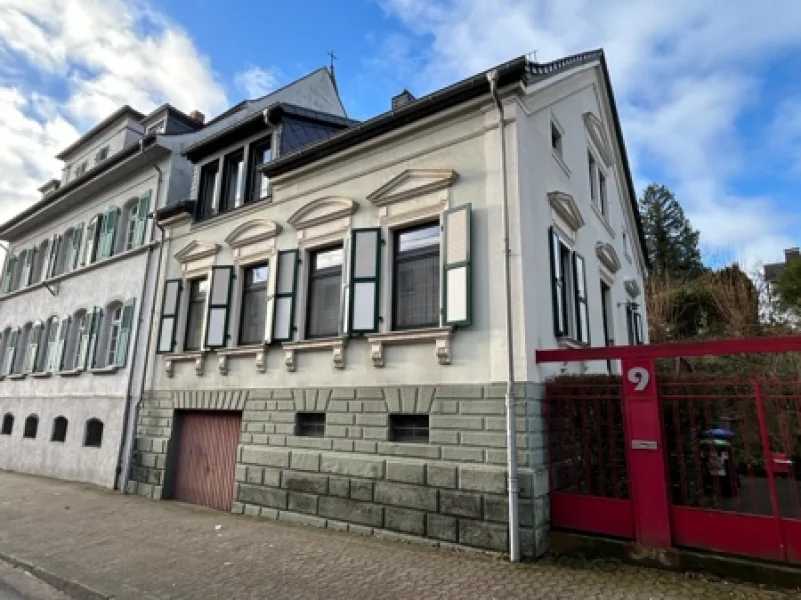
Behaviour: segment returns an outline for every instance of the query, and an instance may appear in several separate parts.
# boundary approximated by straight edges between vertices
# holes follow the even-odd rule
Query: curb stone
[[[0,551],[0,560],[25,571],[56,589],[64,593],[77,600],[112,600],[113,597],[102,594],[80,583],[58,575],[21,559]]]

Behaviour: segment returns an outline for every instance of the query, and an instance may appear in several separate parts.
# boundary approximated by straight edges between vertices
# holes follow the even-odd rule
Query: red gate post
[[[672,541],[671,536],[664,449],[659,404],[653,359],[622,359],[623,404],[625,413],[627,454],[629,469],[629,488],[633,506],[636,541],[646,546],[658,548],[670,548]]]

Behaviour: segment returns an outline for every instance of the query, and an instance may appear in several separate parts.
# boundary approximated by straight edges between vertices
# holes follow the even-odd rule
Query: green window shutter
[[[6,293],[11,291],[11,281],[12,279],[16,261],[16,257],[8,252],[5,262],[2,279],[0,286],[0,293]]]
[[[444,324],[449,325],[471,325],[472,301],[471,295],[472,279],[471,250],[471,203],[444,211],[443,217],[444,237],[442,246],[444,250],[442,285],[443,296]]]
[[[16,356],[16,352],[20,334],[20,328],[17,327],[11,331],[8,343],[6,347],[5,355],[4,357],[2,373],[4,376],[12,373],[13,366]]]
[[[589,315],[587,297],[586,270],[584,257],[574,251],[572,256],[573,262],[573,268],[575,299],[576,340],[585,344],[590,344],[590,334]]]
[[[98,341],[99,328],[103,312],[102,308],[96,307],[93,310],[90,325],[90,329],[88,333],[88,343],[84,366],[85,369],[93,368],[96,364],[97,341]]]
[[[32,280],[34,260],[36,252],[34,247],[23,252],[24,257],[22,273],[20,281],[20,287],[24,287],[30,285]]]
[[[144,242],[146,227],[151,195],[151,191],[149,189],[140,196],[137,209],[133,243],[134,247],[138,247]]]
[[[42,330],[42,324],[39,321],[32,326],[29,334],[28,345],[23,366],[23,373],[29,373],[33,372],[35,365],[36,357],[38,353],[39,344],[39,340]]]
[[[182,279],[171,279],[165,281],[163,294],[161,315],[157,346],[157,353],[169,353],[174,350],[176,339],[176,326],[182,287]]]
[[[78,267],[84,224],[80,223],[73,231],[72,246],[72,250],[70,268],[74,270]]]
[[[289,250],[287,251],[279,251],[277,263],[278,263],[276,288],[274,304],[273,333],[273,341],[292,341],[295,329],[294,322],[295,299],[297,284],[297,274],[299,262],[299,250]]]
[[[381,228],[367,228],[365,229],[354,229],[351,234],[350,247],[350,273],[348,307],[348,332],[356,334],[378,332],[381,247]]]
[[[216,266],[212,268],[208,304],[208,308],[204,347],[209,348],[221,348],[227,346],[231,294],[233,285],[234,271],[233,266]]]
[[[61,319],[59,326],[57,338],[55,355],[51,370],[57,372],[63,369],[64,364],[66,344],[71,325],[72,319],[69,315]]]
[[[564,275],[561,260],[561,242],[555,229],[552,225],[549,229],[549,247],[551,271],[551,280],[552,300],[554,324],[554,333],[557,338],[567,335],[566,295],[565,294]]]
[[[106,257],[112,256],[115,252],[115,245],[117,230],[117,225],[119,220],[120,210],[117,206],[110,206],[107,210],[105,219],[107,232],[107,240]]]
[[[43,371],[57,372],[58,369],[54,369],[55,358],[59,340],[61,333],[61,329],[63,324],[60,319],[56,324],[52,320],[48,320],[49,327],[55,327],[57,331],[54,341],[50,341],[50,333],[49,328],[47,334],[47,347],[45,353],[44,366]]]
[[[115,364],[119,367],[124,367],[126,363],[129,343],[131,335],[135,303],[135,299],[129,299],[123,305],[121,325],[117,341],[115,356]]]

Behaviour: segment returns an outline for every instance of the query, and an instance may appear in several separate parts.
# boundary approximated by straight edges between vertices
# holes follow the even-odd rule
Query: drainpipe
[[[120,457],[118,463],[121,467],[120,482],[119,486],[122,493],[127,493],[127,489],[134,448],[135,433],[139,410],[142,402],[149,360],[149,351],[153,326],[152,321],[148,326],[146,347],[143,353],[143,366],[138,400],[132,410],[131,403],[132,396],[133,376],[129,377],[127,398],[124,418],[125,436],[125,443],[120,450]],[[155,206],[158,206],[163,177],[163,173],[160,167],[153,162],[147,153],[145,146],[145,137],[139,140],[141,154],[145,157],[158,174],[155,198]],[[140,311],[140,321],[144,320],[144,310],[148,278],[146,270],[142,285]],[[163,230],[154,219],[154,223],[162,230],[162,241],[159,245],[158,263],[155,282],[157,284],[161,266],[163,249]],[[141,329],[141,321],[132,344],[136,350]],[[132,352],[131,369],[132,375],[138,352]],[[146,265],[149,265],[153,250],[152,244],[148,250]],[[151,300],[154,304],[156,300],[154,296]],[[155,207],[151,214],[155,215]],[[149,313],[153,315],[153,309]]]
[[[505,394],[508,482],[510,560],[517,563],[520,559],[518,495],[518,476],[516,438],[516,416],[514,386],[514,357],[511,288],[509,230],[505,128],[503,107],[497,92],[498,74],[495,69],[487,73],[491,93],[497,109],[499,121],[498,128],[500,139],[500,153],[502,188],[503,253],[504,257],[505,307],[505,319],[508,375]]]

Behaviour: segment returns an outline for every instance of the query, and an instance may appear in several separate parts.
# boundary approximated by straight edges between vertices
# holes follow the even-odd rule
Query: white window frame
[[[106,310],[107,318],[107,325],[104,329],[103,336],[103,341],[105,353],[104,362],[102,366],[112,366],[116,364],[117,341],[119,337],[122,323],[123,307],[122,302],[115,302],[108,305]]]

